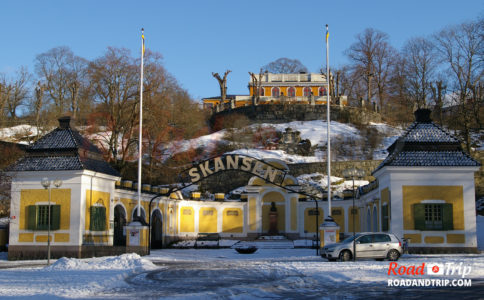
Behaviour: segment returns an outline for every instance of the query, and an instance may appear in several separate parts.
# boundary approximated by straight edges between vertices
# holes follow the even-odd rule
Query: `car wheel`
[[[350,261],[352,259],[352,255],[351,255],[350,251],[346,250],[341,252],[339,257],[341,261]]]
[[[393,249],[389,251],[387,256],[388,258],[388,260],[393,261],[397,261],[399,259],[400,253],[396,250]]]

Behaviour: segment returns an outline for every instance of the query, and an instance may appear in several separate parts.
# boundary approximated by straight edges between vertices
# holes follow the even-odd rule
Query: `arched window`
[[[311,88],[309,87],[305,87],[303,90],[303,95],[306,97],[308,97],[312,95],[311,90]]]
[[[136,206],[132,213],[132,219],[133,221],[136,217],[137,219],[138,213],[137,215],[138,210],[138,206]],[[144,220],[146,220],[146,217],[145,212],[143,207],[141,207],[140,213],[140,217]]]
[[[319,96],[325,96],[327,95],[326,88],[322,87],[320,87],[319,90]]]
[[[372,231],[371,224],[371,215],[370,208],[367,209],[366,227],[368,232],[371,232]]]
[[[279,97],[280,95],[280,89],[278,87],[274,87],[272,90],[272,97]]]
[[[295,97],[295,88],[293,87],[289,87],[287,91],[287,96],[290,97]]]
[[[259,96],[264,96],[264,88],[261,87],[259,92]]]

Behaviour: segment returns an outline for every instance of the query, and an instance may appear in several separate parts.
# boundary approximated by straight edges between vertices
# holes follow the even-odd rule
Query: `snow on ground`
[[[21,144],[29,144],[25,139],[33,138],[38,135],[38,131],[37,127],[29,125],[24,124],[22,125],[18,125],[13,127],[3,128],[0,129],[0,140],[11,142],[17,142]]]
[[[61,259],[50,267],[4,269],[0,271],[0,298],[63,299],[71,298],[92,299],[111,298],[115,299],[152,298],[202,299],[217,298],[247,299],[258,298],[287,298],[320,295],[336,289],[360,289],[371,290],[376,296],[388,289],[387,284],[388,279],[419,279],[423,278],[436,279],[431,275],[416,276],[412,275],[388,276],[389,262],[368,260],[354,262],[328,262],[315,254],[315,249],[260,249],[253,254],[239,254],[233,249],[166,249],[153,251],[151,255],[143,258],[132,254],[118,257],[85,259],[81,260]],[[404,255],[398,262],[399,266],[420,266],[424,263],[451,263],[471,266],[472,271],[466,278],[472,279],[474,284],[484,279],[484,254],[474,255]],[[454,275],[447,278],[461,278]],[[156,268],[149,261],[156,263]]]
[[[244,299],[267,298],[293,299],[310,298],[319,299],[327,297],[328,299],[393,298],[397,295],[411,299],[421,299],[425,295],[433,295],[435,299],[444,299],[457,292],[460,299],[473,299],[482,292],[484,279],[484,253],[476,254],[403,255],[398,262],[398,266],[415,267],[430,263],[451,264],[471,267],[471,273],[464,278],[472,280],[472,287],[462,287],[442,289],[418,287],[412,288],[388,287],[388,280],[413,279],[462,279],[459,274],[439,276],[429,275],[426,270],[424,275],[388,275],[390,263],[386,261],[360,260],[356,262],[329,262],[315,254],[315,249],[259,249],[253,254],[240,254],[233,249],[173,249],[153,250],[149,256],[141,257],[136,254],[126,254],[114,257],[79,259],[61,258],[49,266],[28,266],[29,263],[45,263],[45,261],[30,261],[16,262],[6,261],[6,256],[0,256],[0,299],[129,299],[138,298],[149,299],[172,298],[181,299]],[[484,246],[484,217],[478,215],[477,222],[479,247]]]
[[[273,128],[275,131],[284,132],[286,128],[291,128],[295,131],[299,131],[302,139],[309,139],[314,147],[316,145],[322,146],[326,145],[327,137],[327,122],[319,120],[312,121],[295,121],[286,123],[274,124],[265,123],[261,124],[255,124],[248,126],[255,131],[259,128]],[[212,153],[220,143],[228,143],[224,138],[228,130],[222,130],[214,133],[187,140],[173,141],[163,146],[166,159],[178,153],[184,152],[193,149],[204,149],[204,153]],[[339,147],[347,147],[347,154],[337,158],[340,160],[360,159],[356,157],[361,149],[353,152],[354,143],[362,139],[361,132],[354,125],[331,121],[331,139],[335,142],[343,143]],[[292,155],[279,150],[242,149],[234,152],[253,156],[260,159],[275,158],[280,159],[289,163],[298,163],[321,162],[326,160],[325,153],[317,150],[314,156],[308,156]],[[0,140],[15,142],[27,143],[24,139],[30,139],[37,136],[37,127],[29,125],[20,125],[13,127],[0,129]],[[376,128],[379,133],[384,137],[381,146],[374,152],[374,159],[384,159],[387,155],[386,148],[393,143],[402,131],[383,123],[373,123],[368,126]],[[99,132],[88,134],[87,138],[97,143],[100,147],[105,149],[112,132],[101,127]],[[118,137],[118,144],[121,146],[123,142],[123,137]],[[137,153],[133,152],[131,157],[137,157]],[[348,145],[344,144],[349,141]]]

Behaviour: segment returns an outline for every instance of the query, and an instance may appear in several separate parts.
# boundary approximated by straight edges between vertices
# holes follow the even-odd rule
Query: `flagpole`
[[[142,27],[142,42],[141,53],[140,88],[140,100],[139,105],[140,109],[139,120],[139,138],[138,161],[138,203],[137,216],[140,217],[141,199],[142,174],[142,131],[143,109],[142,111],[143,105],[143,75],[144,53],[145,49],[144,42],[144,30]]]
[[[330,79],[329,58],[329,29],[326,23],[326,57],[327,73],[326,77],[327,83],[327,171],[328,177],[327,181],[328,205],[328,216],[331,216],[331,158],[330,135],[330,82],[329,84]]]

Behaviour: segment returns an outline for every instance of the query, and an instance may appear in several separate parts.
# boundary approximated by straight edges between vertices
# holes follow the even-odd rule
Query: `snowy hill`
[[[207,154],[212,152],[219,144],[230,145],[239,148],[229,153],[236,154],[243,154],[262,159],[276,158],[289,163],[326,162],[327,123],[319,120],[314,121],[296,121],[278,124],[255,124],[245,128],[233,129],[229,132],[224,130],[190,140],[174,142],[166,146],[171,155],[193,149],[202,149]],[[387,155],[387,149],[403,131],[385,124],[371,124],[360,130],[353,125],[332,121],[330,130],[333,156],[333,160],[357,160],[368,159],[383,160]],[[288,128],[300,132],[301,139],[308,139],[315,149],[314,155],[305,156],[290,154],[282,150],[275,150],[259,145],[255,142],[251,145],[237,143],[228,139],[229,136],[238,136],[250,134],[263,130],[267,132],[271,130],[278,134],[282,134]],[[365,150],[368,150],[368,134],[377,139],[378,142],[370,158]]]

